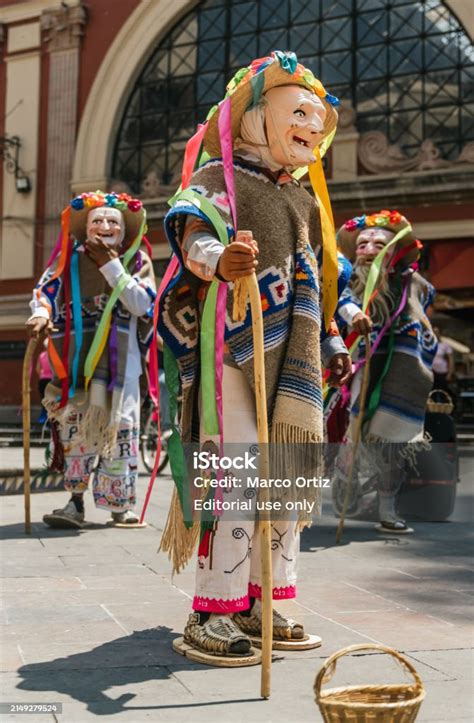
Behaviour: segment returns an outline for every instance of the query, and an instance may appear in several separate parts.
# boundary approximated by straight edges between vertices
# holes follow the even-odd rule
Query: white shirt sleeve
[[[351,325],[353,319],[356,314],[361,312],[361,309],[357,305],[352,302],[350,302],[340,306],[338,309],[338,313],[343,320],[348,324]]]
[[[153,303],[151,298],[146,289],[133,277],[127,272],[119,259],[115,258],[98,268],[105,278],[107,282],[112,288],[116,287],[120,279],[125,275],[128,279],[127,283],[119,297],[120,300],[132,315],[139,317],[144,316],[148,311]]]
[[[219,240],[209,234],[198,232],[189,235],[183,247],[187,254],[185,265],[189,270],[204,281],[210,281],[214,279],[218,263],[225,247]]]
[[[44,318],[50,320],[51,316],[50,310],[51,306],[49,301],[47,297],[42,293],[38,298],[37,293],[37,289],[35,289],[31,300],[29,304],[31,312],[29,319],[38,318]]]

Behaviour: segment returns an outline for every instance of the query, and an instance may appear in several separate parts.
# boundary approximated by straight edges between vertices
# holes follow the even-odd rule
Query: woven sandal
[[[82,529],[84,525],[84,512],[78,512],[77,508],[72,500],[69,500],[65,507],[61,509],[55,509],[52,513],[43,515],[43,522],[50,527],[57,529]]]
[[[303,640],[305,636],[303,625],[290,618],[284,616],[273,608],[273,640]],[[256,600],[252,608],[251,614],[248,617],[238,613],[234,615],[234,620],[242,632],[248,634],[249,636],[258,638],[262,636],[262,614],[260,601]]]
[[[252,655],[251,644],[250,640],[237,626],[230,615],[223,615],[211,614],[207,622],[200,624],[200,616],[198,612],[193,612],[189,616],[184,632],[184,641],[201,651],[211,655],[220,656],[239,657]]]
[[[113,523],[129,524],[136,524],[139,522],[139,518],[137,514],[132,510],[127,510],[123,512],[111,512]]]

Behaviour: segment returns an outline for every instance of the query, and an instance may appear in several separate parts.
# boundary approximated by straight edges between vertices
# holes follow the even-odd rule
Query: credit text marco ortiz
[[[330,486],[330,479],[317,476],[310,478],[299,476],[293,480],[289,478],[265,478],[257,476],[237,477],[233,475],[212,479],[210,476],[196,477],[193,484],[197,487],[209,486],[214,487],[232,487],[263,488],[290,488],[294,486],[298,488],[326,488]],[[193,463],[194,469],[219,471],[232,469],[236,471],[253,469],[257,471],[256,455],[252,456],[246,451],[244,456],[221,456],[213,452],[204,451],[193,453]]]

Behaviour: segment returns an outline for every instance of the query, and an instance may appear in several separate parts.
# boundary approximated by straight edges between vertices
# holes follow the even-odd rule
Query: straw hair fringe
[[[60,408],[58,407],[58,403],[54,397],[43,396],[45,397],[41,400],[43,405],[47,411],[48,419],[51,422],[55,422],[61,427],[63,426],[68,415],[70,411],[67,406]]]
[[[117,441],[117,439],[119,428],[119,424],[113,424],[108,427],[105,431],[103,445],[101,452],[101,456],[106,459],[113,459],[114,452]]]
[[[168,554],[168,559],[172,561],[173,569],[173,573],[179,573],[187,564],[191,558],[199,538],[200,525],[197,521],[193,523],[192,527],[187,528],[184,523],[183,514],[178,494],[175,487],[173,493],[166,523],[158,551],[162,551]]]
[[[94,405],[90,405],[83,417],[81,425],[82,429],[82,434],[81,435],[86,445],[91,446],[97,445],[101,450],[105,441],[105,435],[107,424],[107,413],[105,409],[99,406]]]

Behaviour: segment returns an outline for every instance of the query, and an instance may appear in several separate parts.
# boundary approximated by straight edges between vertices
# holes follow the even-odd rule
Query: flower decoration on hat
[[[125,244],[131,244],[139,232],[146,215],[142,202],[127,193],[105,192],[98,190],[94,192],[84,192],[72,199],[66,210],[69,216],[68,224],[72,234],[77,241],[85,240],[87,216],[91,210],[102,207],[118,210],[123,214],[125,225]],[[143,230],[146,231],[146,225]]]
[[[311,70],[299,63],[295,54],[291,52],[284,52],[276,50],[269,56],[253,60],[249,66],[239,70],[228,83],[226,89],[226,97],[233,94],[242,84],[246,84],[254,79],[271,65],[277,62],[282,70],[286,71],[289,76],[288,80],[292,78],[297,81],[299,80],[318,96],[333,106],[337,106],[341,103],[338,98],[327,92],[320,80],[315,77]],[[263,82],[261,90],[263,92]]]
[[[123,211],[128,209],[133,212],[139,212],[142,208],[142,202],[138,199],[134,198],[128,194],[124,193],[118,194],[114,192],[105,193],[99,190],[95,192],[85,192],[75,197],[70,203],[72,210],[79,211],[85,208],[89,210],[103,206],[117,209]]]
[[[380,227],[397,226],[402,222],[403,216],[397,211],[383,210],[378,213],[356,217],[352,218],[345,222],[344,229],[351,232],[357,229],[362,230],[366,227]]]
[[[398,242],[400,249],[400,261],[405,266],[409,266],[417,260],[422,245],[420,241],[416,239],[409,221],[397,210],[390,210],[384,209],[379,212],[355,217],[346,221],[338,231],[337,236],[340,249],[349,260],[353,261],[355,257],[356,243],[359,235],[365,228],[384,228],[395,236],[404,229],[409,229]]]

